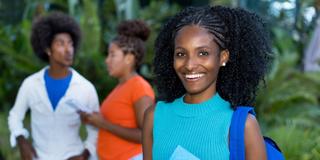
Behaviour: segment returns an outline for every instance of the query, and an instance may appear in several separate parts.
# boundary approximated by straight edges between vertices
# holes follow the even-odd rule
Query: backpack
[[[252,107],[242,106],[238,106],[234,112],[232,116],[232,119],[230,129],[230,145],[229,143],[230,151],[230,160],[245,160],[245,149],[244,134],[245,124],[247,117],[248,113],[249,113],[255,116],[255,113],[253,108]],[[281,151],[277,145],[271,138],[265,137],[264,136],[265,148],[266,146],[267,159],[270,160],[285,160],[284,156]]]

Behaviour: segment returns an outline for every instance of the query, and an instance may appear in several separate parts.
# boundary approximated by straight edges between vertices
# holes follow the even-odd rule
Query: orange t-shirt
[[[130,128],[138,128],[135,116],[134,103],[138,100],[144,96],[149,96],[154,99],[154,93],[149,83],[140,76],[137,75],[131,78],[124,83],[116,86],[103,102],[101,106],[100,111],[104,118],[108,120],[112,123],[125,127]],[[127,160],[132,157],[141,153],[142,153],[142,145],[137,143],[132,142],[121,138],[105,130],[100,129],[98,134],[97,149],[98,155],[100,160]]]

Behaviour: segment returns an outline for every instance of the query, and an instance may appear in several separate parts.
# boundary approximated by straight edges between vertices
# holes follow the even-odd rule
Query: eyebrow
[[[196,46],[196,50],[203,49],[210,49],[210,47],[206,45],[197,47]],[[173,49],[177,50],[175,49],[181,49],[186,50],[182,47],[178,46]]]

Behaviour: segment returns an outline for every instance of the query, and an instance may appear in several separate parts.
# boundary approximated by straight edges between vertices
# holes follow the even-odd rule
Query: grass
[[[10,144],[10,133],[8,127],[7,119],[8,115],[8,112],[0,112],[0,149],[0,155],[1,153],[3,157],[0,157],[0,160],[20,160],[20,156],[19,153],[18,148],[12,148]]]

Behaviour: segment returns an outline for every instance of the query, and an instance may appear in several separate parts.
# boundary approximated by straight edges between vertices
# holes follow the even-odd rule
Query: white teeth
[[[187,74],[184,76],[188,79],[193,79],[200,78],[205,75],[203,74]]]

